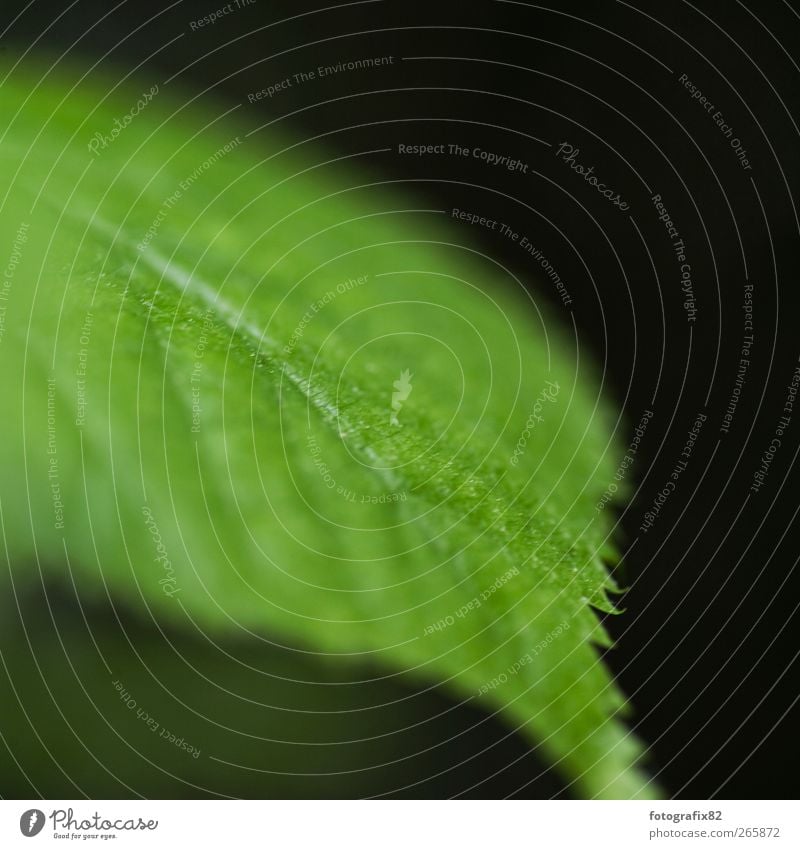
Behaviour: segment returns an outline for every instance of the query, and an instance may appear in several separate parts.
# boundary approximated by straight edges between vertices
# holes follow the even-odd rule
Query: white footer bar
[[[262,847],[301,847],[333,849],[417,849],[456,847],[460,849],[514,849],[518,847],[582,847],[618,849],[653,847],[753,847],[770,846],[780,849],[799,847],[798,803],[789,801],[686,801],[679,802],[553,801],[79,801],[0,801],[0,846],[73,845],[110,845],[116,847]]]

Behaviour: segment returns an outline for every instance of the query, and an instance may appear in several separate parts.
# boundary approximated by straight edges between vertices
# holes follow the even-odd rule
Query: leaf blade
[[[633,796],[656,792],[635,766],[640,750],[616,716],[625,705],[591,643],[608,641],[589,604],[610,610],[605,592],[614,588],[600,559],[611,525],[593,506],[613,471],[610,420],[584,363],[545,314],[504,289],[493,261],[457,245],[455,233],[435,224],[438,212],[398,211],[395,196],[335,164],[305,163],[275,140],[264,155],[209,127],[203,115],[155,102],[94,162],[81,147],[86,119],[111,124],[114,111],[85,83],[64,100],[65,86],[45,86],[46,97],[28,102],[8,129],[14,139],[2,214],[7,229],[27,216],[31,234],[12,302],[18,319],[5,380],[11,437],[0,450],[5,476],[0,494],[5,538],[15,580],[31,552],[64,570],[68,551],[81,592],[140,597],[157,615],[179,622],[191,616],[211,629],[271,630],[326,653],[359,654],[428,679],[446,681],[466,699],[479,698],[520,726],[590,795]],[[38,448],[53,377],[54,455]],[[54,514],[53,456],[64,524]],[[405,397],[397,411],[391,390],[398,379]],[[22,104],[25,90],[6,84],[10,99]],[[525,430],[530,432],[516,466],[511,460]]]

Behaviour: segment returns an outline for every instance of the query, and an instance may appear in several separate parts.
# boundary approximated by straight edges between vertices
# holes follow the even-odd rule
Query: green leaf
[[[272,635],[326,655],[364,658],[424,681],[439,682],[524,731],[583,795],[628,798],[655,792],[636,764],[641,749],[618,716],[625,703],[593,646],[609,644],[591,606],[609,611],[610,516],[594,508],[612,477],[619,454],[597,376],[568,324],[565,330],[502,268],[471,245],[469,229],[458,229],[381,177],[377,168],[389,152],[330,154],[312,143],[287,140],[270,125],[257,131],[160,91],[136,107],[149,85],[106,88],[61,65],[47,73],[20,66],[4,82],[0,221],[7,254],[0,345],[5,422],[0,448],[2,524],[10,581],[68,581],[83,598],[129,598],[172,627]]]

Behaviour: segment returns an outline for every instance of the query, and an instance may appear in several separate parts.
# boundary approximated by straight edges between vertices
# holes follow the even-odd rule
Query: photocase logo
[[[20,829],[23,835],[30,837],[36,836],[43,829],[45,822],[45,815],[40,809],[31,809],[24,812],[20,819]]]
[[[391,405],[392,411],[390,415],[390,424],[397,426],[401,426],[398,420],[397,415],[403,406],[403,402],[407,400],[412,390],[411,379],[412,375],[407,369],[400,373],[399,379],[393,382],[393,387],[396,391],[392,393],[392,400]]]

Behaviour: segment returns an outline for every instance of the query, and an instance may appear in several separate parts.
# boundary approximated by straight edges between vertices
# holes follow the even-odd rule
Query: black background
[[[358,159],[374,180],[396,180],[435,209],[463,208],[505,221],[541,247],[571,293],[569,308],[521,248],[497,234],[463,224],[458,233],[516,274],[566,319],[572,311],[582,341],[605,366],[609,390],[626,414],[625,441],[646,408],[655,411],[635,465],[637,494],[621,520],[626,615],[607,621],[618,645],[606,657],[633,706],[631,725],[651,749],[648,765],[669,793],[687,798],[795,797],[797,708],[796,455],[800,425],[800,405],[760,492],[747,493],[762,455],[770,443],[800,351],[796,322],[798,221],[797,217],[800,25],[797,9],[784,2],[623,3],[371,2],[322,6],[259,0],[194,33],[188,23],[218,8],[220,3],[36,2],[15,13],[4,3],[2,49],[35,47],[101,64],[98,70],[120,77],[131,71],[223,111],[237,104],[240,119],[304,138],[314,136],[336,154],[390,147],[393,151]],[[550,796],[564,791],[559,779],[502,726],[438,694],[428,695],[430,716],[448,712],[424,731],[432,742],[458,737],[414,766],[419,784],[405,795]],[[441,143],[480,147],[529,162],[531,174],[513,174],[469,158],[399,156],[397,144]],[[390,67],[350,71],[300,85],[250,105],[246,95],[302,70],[382,54],[396,57]],[[650,198],[660,193],[687,246],[697,310],[695,324],[687,322],[676,264]],[[708,415],[687,471],[650,532],[639,532],[642,516],[666,481],[699,412]],[[729,434],[719,431],[736,380],[742,336],[745,268],[752,289],[756,342]],[[626,213],[610,205],[556,157],[554,146],[566,141],[631,205]],[[717,125],[678,80],[685,73],[724,115],[747,151],[752,170],[744,170]],[[4,795],[29,792],[23,777],[7,777]],[[118,628],[117,613],[97,609],[97,620]],[[193,794],[189,788],[159,787],[163,794]],[[242,796],[255,791],[244,783],[230,790]],[[346,781],[330,792],[349,795]]]

